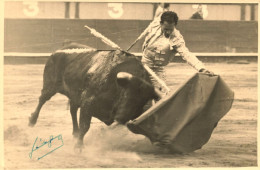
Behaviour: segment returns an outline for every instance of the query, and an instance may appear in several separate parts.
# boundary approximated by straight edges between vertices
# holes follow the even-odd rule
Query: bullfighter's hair
[[[178,17],[177,13],[176,13],[172,11],[168,11],[164,12],[161,16],[161,20],[160,22],[162,25],[165,21],[169,23],[169,24],[173,24],[173,22],[176,26],[178,22]]]
[[[82,48],[75,48],[71,49],[63,49],[55,51],[55,53],[65,53],[69,54],[76,53],[83,53],[87,52],[96,51],[96,49]]]

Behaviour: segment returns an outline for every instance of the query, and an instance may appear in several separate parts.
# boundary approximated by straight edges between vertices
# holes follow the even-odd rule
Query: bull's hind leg
[[[41,92],[41,96],[39,97],[39,101],[36,110],[32,113],[30,118],[29,119],[29,126],[33,126],[36,124],[39,114],[40,111],[45,102],[51,98],[52,96],[56,94],[58,87],[58,82],[59,78],[58,78],[56,73],[58,69],[55,69],[55,65],[53,59],[54,56],[52,55],[47,62],[44,69],[43,80],[43,87]]]
[[[84,106],[82,108],[81,106],[80,112],[79,129],[79,134],[77,144],[76,143],[75,148],[80,150],[80,153],[83,147],[84,147],[83,142],[84,137],[87,131],[89,130],[92,116],[87,110],[87,108],[88,107]]]
[[[39,98],[39,101],[36,109],[31,115],[31,117],[29,117],[29,126],[34,126],[36,124],[39,114],[40,111],[45,102],[51,98],[52,96],[56,94],[56,90],[53,88],[49,88],[47,89],[43,88],[41,95]]]
[[[74,137],[78,137],[79,133],[79,130],[77,118],[78,105],[74,104],[75,103],[70,100],[70,111],[72,119],[73,127],[73,133],[72,133]]]

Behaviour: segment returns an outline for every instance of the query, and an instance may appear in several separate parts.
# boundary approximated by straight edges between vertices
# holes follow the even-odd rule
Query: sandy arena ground
[[[134,134],[127,130],[124,126],[118,127],[112,130],[96,119],[92,119],[92,123],[89,131],[84,138],[85,146],[83,153],[77,155],[74,151],[74,145],[75,141],[72,135],[72,123],[70,113],[67,109],[67,97],[57,94],[48,102],[43,106],[36,126],[32,128],[28,126],[28,118],[35,109],[42,86],[42,77],[44,65],[4,65],[4,72],[4,159],[6,169],[52,168],[139,168],[208,167],[257,167],[257,71],[258,67],[256,62],[239,64],[235,63],[222,63],[206,63],[208,68],[221,76],[224,80],[235,92],[235,99],[233,106],[229,112],[219,123],[212,135],[209,141],[203,148],[192,153],[184,154],[170,154],[151,145],[149,140],[143,136]],[[32,160],[29,156],[34,142],[37,137],[48,140],[50,135],[57,136],[61,133],[64,145],[50,154],[36,161],[37,150],[33,153]],[[184,63],[171,63],[167,69],[169,87],[175,89],[183,83],[196,72],[193,68]]]

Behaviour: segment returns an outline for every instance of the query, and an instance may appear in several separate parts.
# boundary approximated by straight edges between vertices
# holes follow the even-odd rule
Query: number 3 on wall
[[[119,18],[123,15],[123,11],[124,13],[122,6],[124,5],[121,3],[108,3],[108,7],[113,9],[110,10],[109,8],[108,12],[109,16],[113,18]]]
[[[23,9],[24,16],[25,15],[29,17],[33,17],[37,15],[38,15],[39,11],[38,2],[35,2],[31,1],[29,2],[23,2],[23,5],[27,6]]]

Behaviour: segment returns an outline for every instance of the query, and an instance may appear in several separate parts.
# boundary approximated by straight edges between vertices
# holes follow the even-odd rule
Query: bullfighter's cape
[[[207,143],[212,133],[218,122],[230,109],[232,105],[234,97],[234,93],[227,85],[220,76],[209,76],[201,73],[197,73],[192,77],[180,88],[175,92],[169,94],[154,105],[136,119],[127,123],[127,127],[133,132],[138,134],[142,134],[149,138],[152,142],[168,148],[173,152],[184,153],[191,152],[201,148],[206,143]]]

